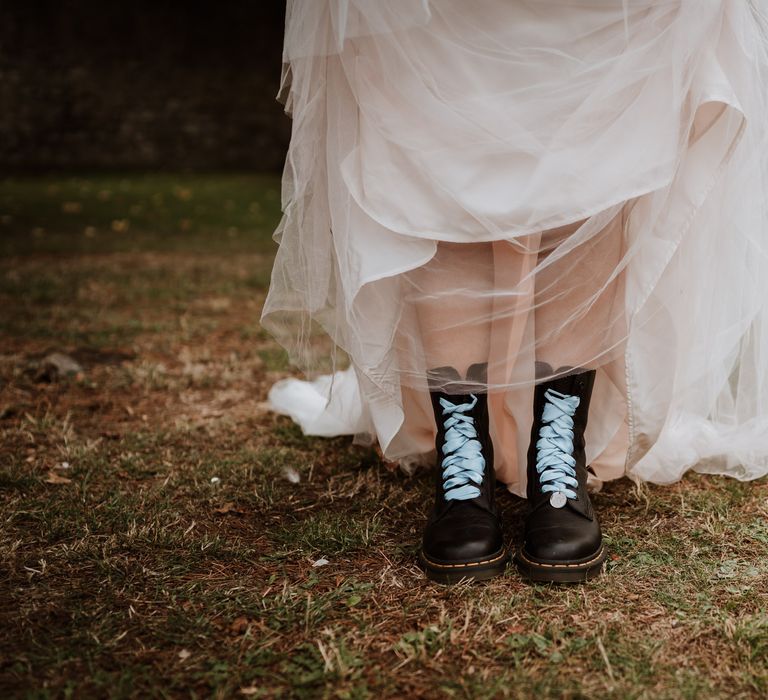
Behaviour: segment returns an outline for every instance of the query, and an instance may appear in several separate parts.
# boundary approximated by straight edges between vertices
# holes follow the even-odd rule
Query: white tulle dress
[[[750,480],[768,473],[768,49],[764,0],[288,0],[282,97],[294,124],[284,175],[284,217],[275,236],[280,243],[262,319],[310,378],[278,381],[269,394],[274,409],[293,416],[309,434],[371,436],[390,459],[409,463],[432,451],[435,430],[426,382],[427,370],[451,364],[463,373],[469,363],[486,362],[497,475],[515,493],[523,495],[534,383],[564,366],[597,369],[587,435],[588,457],[596,483],[624,475],[656,482],[677,481],[688,468]]]

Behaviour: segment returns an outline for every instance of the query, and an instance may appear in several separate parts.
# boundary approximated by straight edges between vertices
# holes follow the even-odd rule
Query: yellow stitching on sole
[[[421,556],[425,563],[434,568],[443,568],[447,569],[452,568],[467,568],[479,566],[496,562],[509,555],[506,551],[503,551],[501,555],[492,559],[475,562],[459,564],[441,564],[431,561],[422,550]]]
[[[533,566],[544,568],[546,567],[551,568],[578,568],[583,567],[598,561],[605,552],[604,548],[602,546],[601,549],[596,557],[588,561],[574,564],[552,564],[540,562],[537,562],[526,557],[522,549],[518,552],[518,556]]]

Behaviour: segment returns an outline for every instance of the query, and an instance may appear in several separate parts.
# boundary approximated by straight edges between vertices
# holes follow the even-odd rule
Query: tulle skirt
[[[688,468],[750,480],[768,473],[768,46],[764,0],[387,0],[288,0],[281,97],[294,122],[284,175],[284,216],[276,234],[279,247],[262,319],[312,381],[283,380],[269,394],[275,409],[293,416],[308,433],[376,438],[387,458],[409,463],[432,451],[435,430],[426,381],[427,370],[486,362],[497,475],[514,493],[525,494],[525,457],[532,418],[533,385],[569,367],[598,370],[586,438],[594,483],[624,475],[656,482],[677,481]]]

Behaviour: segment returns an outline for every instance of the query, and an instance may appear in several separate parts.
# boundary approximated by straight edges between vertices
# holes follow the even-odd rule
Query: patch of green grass
[[[267,371],[286,371],[290,367],[288,355],[283,349],[274,348],[270,348],[259,351],[259,355],[264,362],[264,366]]]
[[[271,538],[279,545],[292,550],[298,550],[308,555],[321,554],[335,556],[346,554],[371,546],[374,542],[381,528],[381,521],[376,517],[368,518],[342,512],[321,510],[298,521],[278,526],[271,534]]]
[[[275,249],[271,237],[280,214],[279,179],[273,176],[223,174],[150,174],[128,177],[112,174],[70,177],[16,177],[0,180],[0,255],[64,254],[166,251],[215,253],[249,252],[268,253]]]
[[[277,444],[283,447],[310,450],[320,445],[325,441],[304,434],[300,426],[287,418],[281,418],[272,428],[272,436]]]

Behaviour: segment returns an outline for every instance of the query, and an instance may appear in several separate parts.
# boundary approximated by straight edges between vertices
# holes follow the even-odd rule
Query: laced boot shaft
[[[493,467],[493,448],[490,436],[485,374],[485,365],[472,365],[464,383],[454,368],[439,368],[430,372],[431,385],[450,385],[463,393],[447,393],[438,389],[430,392],[436,423],[436,443],[435,496],[434,503],[424,534],[420,558],[429,578],[444,583],[453,583],[465,578],[478,580],[492,577],[503,571],[507,559],[502,540],[501,525],[495,503],[495,475]]]
[[[580,402],[579,397],[561,393],[549,388],[544,394],[546,401],[542,415],[542,425],[536,445],[536,466],[539,482],[539,489],[542,494],[551,493],[549,503],[554,507],[563,507],[569,499],[577,499],[578,480],[575,478],[577,462],[574,456],[574,424],[573,417]]]
[[[534,395],[534,417],[527,460],[527,493],[530,509],[526,518],[524,544],[516,557],[517,564],[523,574],[535,580],[552,581],[581,581],[599,574],[605,557],[601,532],[587,489],[587,471],[584,436],[596,372],[564,367],[556,372],[569,374],[537,385]]]
[[[453,501],[470,501],[477,507],[495,512],[495,475],[493,471],[493,446],[490,438],[487,395],[484,391],[475,391],[471,393],[449,394],[439,391],[431,391],[431,397],[436,423],[436,467],[440,478],[436,478],[435,509],[442,511],[448,508]],[[440,368],[441,375],[445,376],[447,369]]]

